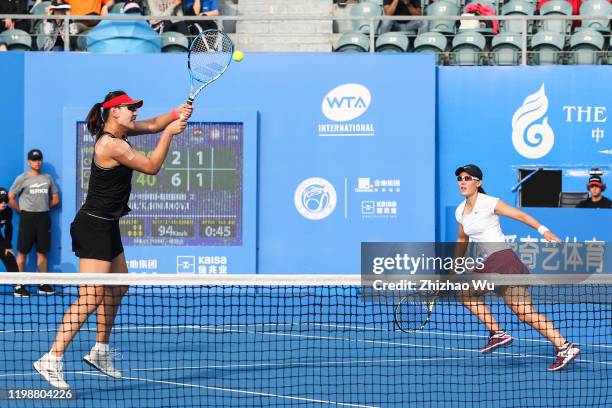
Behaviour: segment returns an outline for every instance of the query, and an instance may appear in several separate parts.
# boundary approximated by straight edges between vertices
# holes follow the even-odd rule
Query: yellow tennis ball
[[[244,58],[244,54],[242,51],[238,50],[235,50],[233,54],[233,60],[237,62],[241,62]]]

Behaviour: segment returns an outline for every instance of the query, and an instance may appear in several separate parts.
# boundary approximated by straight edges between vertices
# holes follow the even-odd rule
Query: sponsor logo
[[[294,196],[294,203],[297,210],[303,217],[312,220],[320,220],[325,218],[333,212],[337,203],[337,196],[336,191],[332,184],[324,178],[314,177],[302,181],[296,189]]]
[[[323,115],[333,123],[322,123],[318,124],[318,128],[319,136],[326,137],[349,137],[374,136],[374,123],[358,123],[352,122],[363,115],[370,107],[372,99],[369,89],[363,85],[355,83],[348,83],[336,87],[328,92],[324,97],[321,103],[321,108]]]
[[[176,272],[179,273],[195,273],[196,269],[195,268],[196,263],[195,262],[195,256],[177,256],[177,268]]]
[[[554,144],[555,136],[553,130],[548,123],[548,116],[546,116],[548,107],[548,99],[545,93],[545,88],[543,83],[538,91],[526,97],[522,104],[513,115],[512,122],[512,142],[517,152],[524,157],[531,159],[537,159],[546,156],[551,150]]]
[[[356,119],[366,112],[371,102],[371,93],[365,86],[352,83],[339,86],[331,90],[324,98],[322,102],[322,112],[328,119],[337,122],[343,122]]]

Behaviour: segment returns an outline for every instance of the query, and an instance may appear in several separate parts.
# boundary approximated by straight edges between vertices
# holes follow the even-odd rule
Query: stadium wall
[[[477,163],[484,172],[484,190],[515,206],[518,201],[518,192],[511,189],[519,182],[519,169],[556,169],[562,171],[562,191],[585,192],[589,169],[599,167],[609,182],[612,162],[612,141],[608,136],[610,129],[608,120],[612,97],[609,89],[612,73],[607,67],[476,67],[470,68],[438,67],[438,156],[440,211],[440,239],[447,241],[455,241],[457,229],[453,210],[460,202],[454,170],[462,164]],[[565,239],[612,239],[610,228],[600,228],[601,225],[612,225],[612,211],[541,208],[527,208],[527,212],[539,215],[539,220]],[[505,219],[502,225],[508,234],[524,237],[534,232]]]
[[[605,84],[610,82],[610,69],[595,67],[435,67],[432,58],[422,55],[252,54],[242,64],[234,64],[219,82],[206,89],[196,103],[195,120],[235,117],[250,121],[253,130],[244,137],[256,141],[254,168],[258,189],[245,193],[245,208],[254,214],[245,234],[250,237],[247,251],[234,253],[228,248],[195,248],[131,247],[126,250],[129,259],[137,261],[153,253],[160,257],[155,269],[130,268],[137,272],[173,272],[178,269],[176,256],[197,256],[224,254],[230,258],[230,273],[260,272],[269,273],[350,273],[359,271],[359,242],[364,241],[409,241],[454,240],[457,233],[452,211],[460,201],[453,172],[459,164],[474,162],[483,167],[487,192],[515,205],[517,195],[510,190],[517,182],[518,168],[562,168],[564,191],[583,191],[589,167],[599,167],[609,174],[612,145],[605,136],[610,99]],[[90,106],[112,89],[123,89],[146,102],[140,117],[158,114],[184,101],[188,82],[183,55],[103,55],[72,53],[6,53],[0,56],[0,68],[8,88],[8,97],[1,100],[7,131],[3,136],[4,158],[0,164],[3,182],[8,185],[25,166],[22,158],[33,146],[45,151],[45,170],[57,178],[63,204],[53,214],[53,249],[50,255],[51,271],[76,271],[76,260],[70,250],[69,224],[75,212],[74,161],[76,146],[75,118],[84,118]],[[607,211],[551,209],[528,210],[561,235],[581,239],[608,239],[592,221],[593,213],[606,222],[610,221]],[[366,105],[354,109],[360,116],[348,120],[330,119],[323,113],[325,98],[339,85],[355,83],[367,88],[371,98]],[[547,118],[543,136],[553,135],[552,148],[538,159],[525,151],[538,149],[538,142],[523,146],[523,155],[512,145],[513,115],[521,119],[515,134],[520,137]],[[335,189],[335,206],[328,214],[302,215],[295,202],[326,187],[313,178],[323,178]],[[374,136],[326,136],[329,124],[372,125]],[[506,222],[508,233],[529,234],[523,227]],[[375,212],[390,203],[397,209],[396,215]],[[313,210],[326,212],[325,194],[315,197],[322,206]],[[575,229],[566,228],[568,216],[580,223]],[[400,183],[382,192],[382,183]]]
[[[0,186],[9,189],[16,175],[23,171],[24,162],[13,158],[25,158],[24,151],[24,75],[25,53],[4,53],[0,60],[0,71],[3,77],[0,81],[2,92],[0,99],[0,106],[2,130],[0,145]],[[13,217],[15,232],[18,224],[18,217]],[[16,247],[16,235],[15,233],[13,246]]]
[[[206,89],[196,101],[193,121],[208,120],[212,110],[234,111],[237,119],[246,111],[256,113],[255,125],[244,140],[257,143],[255,158],[258,164],[249,173],[257,176],[259,189],[244,192],[245,221],[250,219],[251,227],[245,234],[256,234],[256,243],[245,253],[231,253],[230,248],[161,246],[125,248],[131,272],[199,272],[202,257],[228,256],[228,273],[264,272],[269,273],[349,273],[359,270],[359,254],[361,241],[398,240],[432,241],[435,235],[434,183],[426,183],[419,187],[420,200],[411,200],[412,190],[401,177],[409,164],[427,175],[435,172],[435,67],[432,55],[415,55],[408,59],[390,55],[373,58],[368,55],[253,54],[240,64],[234,64],[221,80]],[[45,152],[45,170],[57,180],[62,200],[60,208],[53,211],[53,248],[50,255],[50,269],[57,271],[76,271],[77,261],[70,251],[69,225],[76,210],[75,174],[77,121],[84,119],[90,107],[112,89],[122,89],[146,102],[139,117],[145,117],[167,111],[185,100],[188,86],[184,55],[103,55],[70,53],[24,54],[25,95],[28,103],[22,104],[25,130],[20,154],[35,146]],[[179,269],[179,259],[189,259]],[[404,78],[409,70],[414,76]],[[417,99],[412,104],[407,95]]]

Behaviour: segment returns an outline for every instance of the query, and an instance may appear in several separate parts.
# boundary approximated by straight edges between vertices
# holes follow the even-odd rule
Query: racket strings
[[[209,82],[215,79],[223,73],[231,61],[233,50],[233,44],[230,38],[226,35],[218,31],[211,30],[204,32],[195,39],[191,46],[190,57],[190,66],[192,73],[197,80],[203,82]]]

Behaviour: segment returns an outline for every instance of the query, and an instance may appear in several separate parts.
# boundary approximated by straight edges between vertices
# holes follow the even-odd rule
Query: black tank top
[[[121,164],[112,168],[102,168],[95,164],[95,154],[91,166],[91,171],[87,196],[81,210],[90,214],[106,218],[119,218],[129,213],[130,209],[128,203],[131,191],[131,182],[133,170]],[[105,134],[111,137],[116,137],[108,132],[103,132],[96,142]]]

